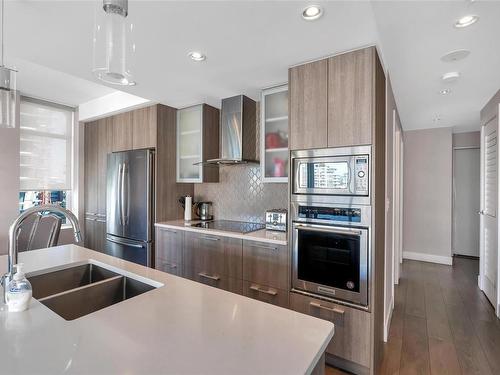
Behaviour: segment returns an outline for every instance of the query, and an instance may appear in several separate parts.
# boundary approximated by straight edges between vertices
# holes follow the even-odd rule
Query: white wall
[[[146,99],[120,91],[115,92],[79,105],[79,121],[84,122],[89,121],[108,116],[124,111],[125,109],[130,110],[150,105],[153,103],[150,100]]]
[[[19,131],[19,127],[12,129],[0,129],[0,148],[1,152],[0,163],[0,249],[0,255],[6,254],[8,249],[8,230],[11,224],[18,215],[19,211],[19,152],[20,148]]]
[[[452,128],[447,128],[408,131],[404,133],[405,146],[404,151],[404,205],[403,258],[436,262],[450,265],[452,261],[452,235],[451,231],[452,227]]]

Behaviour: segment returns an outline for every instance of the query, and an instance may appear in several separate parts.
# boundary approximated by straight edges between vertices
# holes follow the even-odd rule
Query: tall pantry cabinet
[[[380,363],[383,337],[384,314],[385,204],[385,187],[386,88],[385,74],[375,47],[370,47],[333,56],[328,58],[289,68],[289,144],[291,150],[318,149],[364,145],[370,145],[372,150],[371,197],[372,216],[370,252],[369,305],[366,309],[320,300],[305,294],[290,292],[291,309],[332,321],[336,326],[336,335],[326,350],[326,360],[337,366],[358,374],[376,374]]]
[[[84,222],[84,241],[86,247],[99,251],[104,251],[106,240],[106,196],[107,174],[107,153],[137,149],[150,148],[155,149],[155,221],[174,219],[182,217],[182,211],[177,201],[179,196],[193,193],[193,184],[177,184],[175,180],[175,174],[170,171],[175,170],[176,152],[176,109],[162,105],[155,105],[84,123]]]

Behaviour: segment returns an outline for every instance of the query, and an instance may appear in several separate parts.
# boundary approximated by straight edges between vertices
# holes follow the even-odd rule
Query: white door
[[[480,152],[479,148],[454,149],[453,172],[453,243],[454,254],[479,257],[479,243],[480,221],[479,217],[477,213],[480,209]]]
[[[498,241],[497,224],[497,201],[498,196],[497,187],[497,166],[498,152],[496,119],[493,119],[483,126],[481,136],[482,136],[481,161],[481,187],[482,191],[481,202],[481,240],[483,249],[481,258],[482,280],[481,285],[485,294],[493,306],[497,307],[497,269],[498,249],[497,245]]]

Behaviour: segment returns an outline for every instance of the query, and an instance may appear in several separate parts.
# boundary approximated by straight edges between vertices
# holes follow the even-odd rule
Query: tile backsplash
[[[220,166],[220,183],[213,183],[195,184],[194,191],[195,201],[209,201],[213,202],[213,212],[215,219],[221,219],[263,223],[265,220],[265,210],[275,208],[288,208],[288,185],[284,183],[263,183],[261,176],[261,169],[259,165],[253,164],[245,165]]]
[[[265,214],[266,210],[275,208],[288,209],[288,183],[262,183],[260,164],[243,164],[239,165],[221,165],[219,171],[219,183],[194,184],[194,201],[213,201],[213,216],[219,220],[231,220],[261,223],[265,222]],[[260,157],[260,102],[256,104],[256,155]]]

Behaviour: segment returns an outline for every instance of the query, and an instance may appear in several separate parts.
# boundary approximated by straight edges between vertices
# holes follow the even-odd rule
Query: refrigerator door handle
[[[129,242],[123,241],[120,240],[115,238],[107,237],[107,241],[108,241],[121,245],[137,248],[144,248],[145,246],[141,244],[134,244]]]
[[[124,225],[129,225],[130,209],[130,178],[129,167],[125,162],[124,165],[123,175],[124,182],[124,186],[126,190],[124,190],[124,199],[125,203],[124,216]]]
[[[124,166],[120,163],[118,167],[117,186],[118,192],[117,196],[118,204],[118,211],[120,223],[120,225],[124,225],[123,221],[123,217],[122,196],[122,166]]]
[[[122,165],[121,179],[120,186],[120,221],[122,226],[126,225],[125,207],[126,203],[125,198],[125,181],[126,165],[124,162]]]

